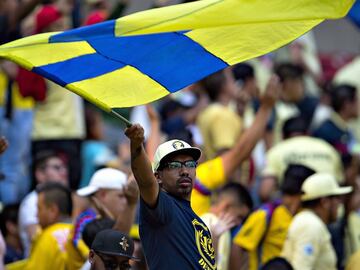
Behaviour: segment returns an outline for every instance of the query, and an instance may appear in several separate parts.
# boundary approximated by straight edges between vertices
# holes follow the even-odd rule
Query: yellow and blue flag
[[[278,0],[203,0],[194,2],[140,12],[111,21],[58,33],[39,34],[8,43],[0,46],[0,57],[6,58],[76,93],[105,110],[110,111],[115,108],[128,107],[147,103],[179,90],[215,72],[237,63],[265,54],[290,42],[308,31],[326,19],[335,19],[345,16],[355,0],[298,0],[294,1]]]

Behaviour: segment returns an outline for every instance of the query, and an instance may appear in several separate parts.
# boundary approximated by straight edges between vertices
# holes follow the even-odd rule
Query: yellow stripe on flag
[[[28,37],[25,39],[20,39],[1,46],[0,57],[4,57],[17,63],[30,71],[34,67],[60,62],[76,57],[87,54],[95,53],[95,51],[86,41],[58,43],[48,43],[49,37],[55,34],[53,33],[46,33]]]
[[[159,84],[136,69],[130,66],[127,66],[123,68],[94,78],[78,82],[67,85],[66,87],[102,108],[106,111],[110,111],[111,108],[127,107],[128,105],[133,103],[144,104],[169,94],[167,90]]]
[[[221,55],[221,59],[231,65],[259,56],[274,50],[288,43],[298,37],[300,33],[305,33],[322,21],[318,20],[313,20],[311,21],[276,22],[269,24],[263,23],[260,28],[258,24],[252,23],[236,26],[223,27],[208,29],[200,29],[188,32],[186,35],[203,46],[208,51],[215,55]]]

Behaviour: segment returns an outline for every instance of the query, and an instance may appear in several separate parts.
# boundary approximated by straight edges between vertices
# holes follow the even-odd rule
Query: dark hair
[[[350,102],[355,100],[356,98],[356,89],[355,87],[350,85],[343,84],[331,88],[330,93],[331,101],[331,105],[333,109],[337,112],[338,112],[343,108],[346,103],[346,102]]]
[[[0,214],[0,229],[3,235],[6,236],[7,234],[7,232],[6,223],[9,222],[16,224],[18,224],[18,218],[19,204],[10,204],[5,206]]]
[[[290,137],[291,135],[295,133],[306,134],[306,133],[308,129],[308,124],[306,120],[302,117],[300,116],[296,116],[298,117],[293,117],[285,121],[284,125],[283,123],[282,132],[283,136],[285,139]]]
[[[344,170],[350,167],[351,167],[351,166],[353,162],[354,156],[349,153],[344,153],[341,155],[341,159]]]
[[[115,225],[115,221],[109,218],[100,218],[92,221],[85,225],[85,226],[82,232],[82,238],[87,246],[90,248],[94,240],[97,233],[106,229],[111,229]]]
[[[240,81],[245,82],[250,79],[253,79],[255,75],[254,74],[254,70],[252,66],[246,63],[241,63],[234,65],[232,70],[234,77],[236,81]]]
[[[44,195],[45,203],[49,205],[50,204],[55,204],[58,208],[61,214],[65,216],[70,216],[72,211],[72,201],[71,192],[68,188],[63,185],[59,183],[53,182],[47,182],[38,186],[36,190],[38,194],[43,193],[44,193]]]
[[[60,156],[55,151],[51,150],[44,150],[37,152],[34,158],[33,167],[35,172],[36,169],[44,167],[49,159],[54,158],[60,158]]]
[[[290,164],[285,171],[283,181],[281,185],[281,190],[283,194],[293,195],[297,195],[302,193],[301,188],[304,181],[311,175],[315,173],[315,171],[305,166],[297,164]]]
[[[320,204],[320,202],[321,198],[319,198],[315,199],[306,201],[302,201],[302,207],[305,208],[309,208],[311,209],[315,207]]]
[[[200,85],[201,84],[208,95],[211,101],[216,101],[219,95],[222,90],[222,88],[226,81],[226,76],[223,70],[220,71],[215,73],[207,77],[200,81]]]
[[[289,262],[284,258],[280,257],[275,257],[271,259],[265,264],[261,267],[261,270],[293,270],[293,268]]]
[[[275,72],[279,77],[281,82],[284,82],[285,80],[292,79],[302,79],[303,73],[304,75],[304,70],[301,66],[291,63],[281,63],[277,65],[274,70]]]
[[[251,197],[249,192],[246,187],[239,183],[228,183],[218,191],[218,194],[225,193],[230,193],[234,194],[240,203],[245,205],[251,210],[253,207],[253,201]]]

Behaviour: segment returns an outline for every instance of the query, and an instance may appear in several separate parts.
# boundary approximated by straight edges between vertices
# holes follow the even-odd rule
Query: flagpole
[[[132,126],[132,123],[125,118],[121,115],[115,111],[113,109],[112,111],[111,109],[110,114],[118,118],[119,119],[125,124],[127,128]]]

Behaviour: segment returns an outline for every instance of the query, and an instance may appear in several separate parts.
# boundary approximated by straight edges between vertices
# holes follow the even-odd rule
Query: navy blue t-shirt
[[[193,269],[200,270],[216,270],[215,255],[209,230],[202,220],[195,214],[191,208],[189,201],[178,199],[160,190],[157,204],[155,208],[150,208],[142,199],[140,203],[140,221],[139,223],[140,235],[146,259],[150,270],[189,270]]]

